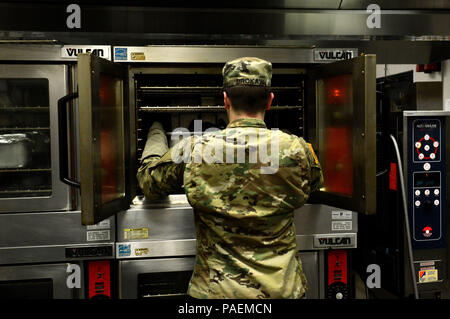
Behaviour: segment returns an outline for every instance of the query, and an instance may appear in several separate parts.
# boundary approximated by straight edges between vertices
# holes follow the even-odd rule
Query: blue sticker
[[[114,56],[114,60],[127,60],[127,48],[113,48],[115,49]]]
[[[127,245],[119,244],[119,257],[131,256],[131,245]]]

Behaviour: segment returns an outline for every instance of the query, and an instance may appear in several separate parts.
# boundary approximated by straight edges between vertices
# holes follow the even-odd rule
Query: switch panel
[[[424,249],[439,248],[445,246],[445,232],[444,227],[445,209],[445,205],[441,204],[446,200],[441,197],[445,192],[445,150],[441,150],[445,143],[445,123],[444,118],[433,117],[412,116],[408,118],[407,168],[408,190],[408,207],[413,248],[418,249]]]

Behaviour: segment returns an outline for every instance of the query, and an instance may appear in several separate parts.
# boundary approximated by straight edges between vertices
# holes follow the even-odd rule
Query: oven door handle
[[[68,137],[67,120],[67,116],[68,102],[77,98],[78,98],[78,92],[70,94],[63,97],[58,100],[58,124],[59,146],[59,168],[60,180],[64,183],[68,185],[73,187],[80,188],[80,183],[69,179],[68,174],[68,147],[67,143]]]

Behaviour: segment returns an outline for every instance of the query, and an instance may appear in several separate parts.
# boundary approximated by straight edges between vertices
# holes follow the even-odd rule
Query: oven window
[[[42,279],[24,280],[4,281],[0,281],[0,300],[7,299],[53,299],[53,280],[44,278]]]
[[[317,102],[319,149],[319,159],[323,168],[324,180],[324,191],[351,197],[353,193],[353,99],[352,74],[340,75],[317,80]]]
[[[138,275],[138,298],[186,298],[188,287],[193,271],[190,271],[182,271],[158,273],[147,273]]]
[[[49,84],[48,79],[40,79],[0,78],[0,198],[50,196],[52,192],[50,136],[50,117]]]
[[[125,196],[125,171],[124,167],[125,163],[124,151],[123,104],[122,87],[123,85],[122,80],[105,74],[100,74],[100,115],[101,171],[101,200],[102,204],[118,199]]]

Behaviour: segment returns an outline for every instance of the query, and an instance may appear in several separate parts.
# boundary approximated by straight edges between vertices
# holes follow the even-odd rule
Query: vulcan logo
[[[66,45],[68,46],[63,46],[61,49],[61,58],[76,60],[78,55],[82,53],[89,53],[96,56],[106,59],[110,60],[110,46],[94,46],[74,45]]]
[[[356,237],[353,235],[349,235],[341,236],[343,235],[331,236],[325,236],[321,235],[323,236],[315,236],[314,241],[314,246],[318,248],[331,247],[351,247],[355,246],[356,242]]]
[[[314,53],[314,60],[317,61],[335,61],[342,60],[351,59],[355,56],[353,50],[341,49],[335,49],[329,50],[331,49],[325,50],[327,49],[323,50],[315,50]]]
[[[334,246],[337,245],[346,245],[344,246],[350,245],[351,241],[351,239],[347,237],[343,237],[339,238],[340,237],[336,237],[334,238],[318,238],[319,244],[322,245]]]
[[[71,48],[66,48],[66,53],[68,57],[75,57],[80,53],[90,53],[93,55],[99,56],[100,57],[104,57],[104,50],[102,49],[85,49],[79,48],[81,49]]]

